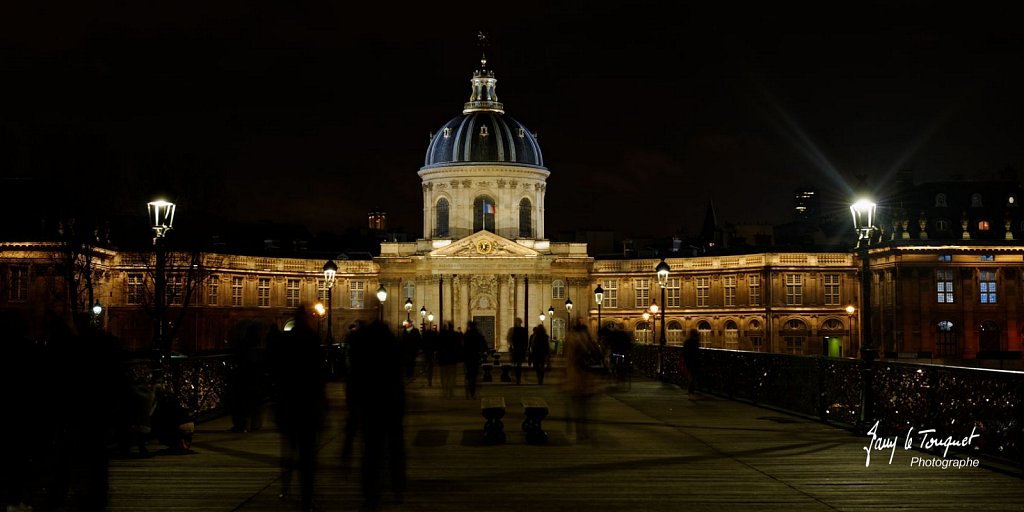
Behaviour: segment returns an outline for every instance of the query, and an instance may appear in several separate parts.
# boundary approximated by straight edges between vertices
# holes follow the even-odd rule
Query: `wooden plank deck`
[[[559,392],[557,372],[545,386],[487,383],[479,390],[480,396],[499,395],[514,403],[532,395],[546,399],[552,410],[544,425],[551,438],[546,445],[527,445],[521,431],[522,411],[510,411],[505,417],[508,441],[500,445],[484,445],[478,400],[441,400],[439,386],[425,389],[419,381],[410,386],[406,430],[409,488],[401,505],[386,493],[382,510],[443,511],[645,510],[649,511],[742,510],[1024,510],[1024,482],[1017,476],[982,468],[947,469],[910,467],[910,456],[920,453],[898,451],[891,466],[886,457],[875,455],[869,468],[864,466],[867,437],[773,411],[712,397],[691,400],[676,387],[637,378],[629,391],[612,388],[594,398],[591,414],[594,436],[585,443],[566,433],[566,397]],[[111,510],[265,511],[298,510],[298,502],[278,500],[278,435],[268,418],[264,431],[229,434],[227,417],[199,425],[195,435],[194,454],[113,460],[111,470]],[[316,478],[317,502],[320,510],[356,510],[361,502],[357,467],[347,472],[340,463],[343,385],[331,384],[332,421],[324,435]]]

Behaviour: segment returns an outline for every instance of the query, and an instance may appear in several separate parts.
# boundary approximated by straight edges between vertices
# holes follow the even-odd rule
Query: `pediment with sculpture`
[[[477,258],[500,257],[536,257],[541,254],[536,251],[488,231],[480,231],[456,241],[449,245],[429,252],[431,257],[460,257]]]

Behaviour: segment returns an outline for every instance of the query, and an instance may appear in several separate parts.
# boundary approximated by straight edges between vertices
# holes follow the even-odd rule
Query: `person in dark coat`
[[[379,506],[382,490],[381,479],[385,462],[391,478],[391,485],[397,501],[401,502],[406,485],[404,426],[405,401],[403,371],[400,365],[395,364],[402,351],[398,341],[385,324],[375,321],[352,334],[349,343],[350,373],[346,389],[346,397],[350,415],[346,424],[345,441],[342,456],[346,468],[351,458],[352,441],[358,433],[362,440],[361,484],[364,499],[363,510],[376,510]]]
[[[698,329],[691,329],[689,335],[683,344],[683,356],[685,366],[690,376],[688,391],[689,394],[694,394],[696,389],[696,385],[699,378],[701,369],[700,352],[700,337]]]
[[[434,374],[435,362],[438,338],[438,332],[434,329],[427,329],[421,334],[422,344],[422,349],[424,364],[424,373],[427,379],[427,386],[431,388]]]
[[[528,347],[528,331],[523,325],[522,318],[515,318],[513,327],[509,329],[507,336],[507,342],[511,353],[515,376],[515,380],[516,384],[521,384],[522,370],[522,365],[526,359]]]
[[[477,381],[482,358],[487,350],[487,344],[485,339],[476,326],[475,322],[470,321],[467,325],[467,329],[463,337],[463,358],[465,382],[465,389],[466,399],[476,399]]]
[[[415,376],[416,359],[422,343],[420,332],[411,322],[405,322],[401,338],[402,342],[402,358],[404,369],[405,378],[411,382]]]
[[[437,337],[438,342],[437,349],[437,361],[440,368],[440,372],[442,387],[442,396],[447,399],[454,399],[454,389],[456,378],[457,363],[462,359],[462,350],[461,334],[454,330],[452,325],[449,321],[444,327]]]
[[[282,435],[281,452],[282,483],[281,498],[289,497],[292,472],[298,469],[303,510],[313,510],[314,477],[318,436],[322,430],[327,409],[326,390],[326,367],[317,332],[316,321],[311,311],[304,306],[296,308],[293,330],[273,335],[269,341],[276,393],[275,421]]]
[[[544,376],[548,362],[550,352],[549,337],[543,325],[539,324],[534,328],[529,340],[530,348],[530,363],[534,368],[537,378],[538,384],[543,386],[544,380]]]

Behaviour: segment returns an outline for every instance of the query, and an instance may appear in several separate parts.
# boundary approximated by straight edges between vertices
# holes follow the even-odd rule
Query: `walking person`
[[[351,420],[346,423],[345,444],[342,455],[343,463],[347,468],[351,459],[351,441],[358,433],[362,440],[361,483],[364,501],[362,510],[375,510],[379,507],[383,488],[382,481],[385,464],[391,479],[392,491],[400,504],[406,485],[404,430],[403,422],[405,409],[404,382],[404,370],[400,364],[394,364],[403,352],[398,340],[383,322],[372,322],[351,338],[349,350],[351,369],[346,389],[347,404]]]
[[[427,379],[427,386],[432,387],[433,378],[435,370],[435,364],[438,336],[436,329],[431,328],[424,331],[421,336],[422,340],[422,349],[424,364],[424,373]]]
[[[507,337],[507,342],[511,353],[515,376],[516,385],[521,384],[522,374],[522,367],[527,355],[528,343],[528,333],[526,327],[523,326],[523,322],[521,318],[515,318],[513,327],[508,330]]]
[[[317,334],[316,321],[311,311],[303,305],[295,310],[293,329],[289,332],[273,336],[270,343],[277,394],[275,419],[282,436],[281,449],[281,463],[282,475],[281,499],[288,498],[292,474],[297,470],[299,474],[302,510],[314,510],[314,477],[318,437],[323,427],[327,407],[326,392],[326,369]]]
[[[468,322],[466,331],[463,338],[463,357],[466,399],[476,399],[477,381],[482,358],[487,349],[486,340],[477,328],[475,322]]]
[[[683,344],[683,352],[684,364],[690,377],[688,388],[688,394],[693,395],[696,391],[696,387],[701,371],[700,348],[700,337],[698,329],[691,329],[689,335]]]
[[[590,413],[589,409],[591,398],[596,389],[595,379],[590,369],[590,361],[598,357],[601,352],[583,324],[578,321],[567,334],[565,349],[566,361],[566,381],[564,385],[565,392],[569,395],[567,417],[567,433],[575,433],[577,441],[584,441],[589,439],[591,433],[588,427]]]
[[[450,321],[444,327],[438,336],[437,355],[437,361],[440,368],[440,374],[442,386],[442,396],[446,399],[450,399],[454,398],[454,388],[456,380],[456,376],[457,364],[460,360],[462,356],[461,351],[461,341],[459,333],[454,330]]]
[[[529,337],[530,355],[530,363],[533,367],[537,377],[537,381],[539,385],[543,385],[545,372],[547,368],[550,352],[549,337],[543,325],[539,324],[533,330],[533,334]]]

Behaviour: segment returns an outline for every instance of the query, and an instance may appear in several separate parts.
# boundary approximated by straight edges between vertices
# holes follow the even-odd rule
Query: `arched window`
[[[646,322],[638,322],[635,327],[634,332],[634,338],[637,343],[652,343],[653,337],[650,324]]]
[[[708,322],[703,320],[697,323],[697,327],[700,337],[700,342],[701,346],[712,346],[712,337],[711,324]]]
[[[954,356],[959,353],[958,344],[958,337],[952,322],[947,320],[942,320],[937,323],[936,328],[937,329],[935,347],[937,356]]]
[[[449,201],[445,198],[440,198],[436,204],[435,210],[436,214],[435,229],[435,236],[440,237],[447,237],[449,234]]]
[[[725,321],[723,336],[724,334],[724,340],[725,348],[730,349],[738,349],[739,341],[737,323],[731,320]]]
[[[839,331],[843,330],[843,325],[838,319],[830,318],[823,323],[821,329],[824,331]]]
[[[565,282],[557,279],[552,281],[551,289],[552,293],[552,299],[565,299]]]
[[[519,204],[519,237],[526,238],[532,237],[532,205],[529,199],[523,197]]]
[[[760,351],[762,352],[766,350],[763,340],[764,340],[763,335],[762,325],[760,321],[756,319],[752,319],[748,324],[747,333],[747,339],[750,345],[749,349],[755,351]]]
[[[800,355],[804,354],[805,349],[806,331],[806,324],[800,320],[796,319],[791,319],[784,324],[782,335],[784,343],[784,349],[786,353]]]
[[[946,195],[943,193],[938,193],[935,197],[935,207],[947,207],[947,202]]]
[[[488,196],[485,195],[477,197],[474,201],[473,232],[477,232],[482,230],[495,231],[495,220],[496,206],[494,200]]]
[[[682,325],[677,321],[671,321],[667,323],[666,332],[666,342],[670,345],[682,345],[683,339]]]

